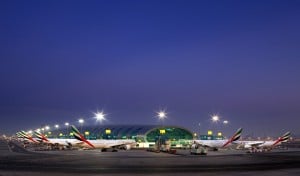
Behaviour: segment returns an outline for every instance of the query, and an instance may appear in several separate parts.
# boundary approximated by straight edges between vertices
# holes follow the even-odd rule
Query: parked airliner
[[[240,137],[242,132],[242,128],[239,128],[234,134],[232,137],[227,140],[193,140],[193,143],[199,144],[206,147],[210,148],[216,151],[220,148],[224,148],[227,147],[231,145],[233,141],[237,141]]]

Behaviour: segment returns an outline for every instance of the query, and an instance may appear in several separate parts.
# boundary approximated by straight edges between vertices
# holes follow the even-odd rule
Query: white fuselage
[[[238,147],[247,148],[245,149],[256,148],[270,148],[274,145],[276,141],[236,141],[238,142],[234,142],[240,146]],[[275,145],[277,145],[281,144],[281,142],[279,142]]]
[[[127,139],[125,140],[121,139],[111,140],[101,139],[97,139],[95,140],[86,140],[89,142],[96,148],[101,149],[117,147],[125,145],[134,145],[136,143],[135,140]],[[84,147],[91,148],[91,146],[84,142],[79,145],[82,145]]]
[[[74,146],[80,144],[81,142],[76,139],[68,139],[52,138],[48,138],[48,143],[47,141],[44,143],[55,144],[66,146]]]
[[[229,141],[227,140],[194,140],[193,142],[195,141],[196,143],[201,145],[210,147],[211,148],[220,148],[224,146],[224,144],[225,144]],[[230,143],[227,145],[225,146],[229,146],[231,145]]]

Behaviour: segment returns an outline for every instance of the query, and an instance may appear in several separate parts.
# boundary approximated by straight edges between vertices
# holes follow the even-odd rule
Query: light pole
[[[161,126],[161,130],[160,128],[159,133],[157,145],[157,148],[160,152],[161,144],[162,146],[162,141],[161,137],[164,133],[165,135],[165,129],[163,129],[163,125],[164,119],[168,118],[167,117],[167,113],[163,110],[159,110],[161,111],[157,112],[157,116],[160,121],[162,122]]]
[[[82,126],[84,122],[84,120],[83,119],[79,119],[78,121],[80,125],[81,129],[80,132],[82,132]]]
[[[211,116],[211,120],[213,123],[217,123],[220,119],[218,115],[213,115]],[[215,128],[214,124],[213,126],[213,130],[211,133],[213,134],[213,131],[218,131],[217,130],[217,128]],[[214,137],[212,134],[212,139],[214,139]]]
[[[48,130],[51,128],[49,126],[45,126],[45,130],[49,131]]]
[[[57,138],[59,136],[59,132],[58,131],[59,125],[57,123],[54,127],[56,128],[57,134]]]
[[[161,126],[163,126],[164,119],[168,118],[167,117],[167,113],[163,110],[162,110],[158,112],[157,111],[157,115],[158,119],[162,122]]]
[[[69,123],[67,122],[65,122],[66,129],[67,131],[66,132],[68,137],[69,135]]]
[[[201,123],[198,123],[199,129],[199,133],[198,137],[200,140],[201,130]]]
[[[228,120],[224,120],[223,123],[223,132],[226,131],[226,129],[225,131],[227,124],[228,126],[229,122]],[[224,138],[224,136],[221,137]]]
[[[51,137],[50,134],[51,134],[50,130],[50,126],[46,125],[45,127],[45,131],[47,131],[47,134],[45,134],[49,137]]]

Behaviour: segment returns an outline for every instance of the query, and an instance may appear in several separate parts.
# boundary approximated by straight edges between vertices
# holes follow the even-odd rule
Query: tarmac
[[[99,150],[76,150],[54,151],[44,151],[34,152],[26,150],[16,144],[0,141],[0,176],[13,176],[41,175],[45,176],[52,175],[61,175],[65,176],[74,175],[143,175],[200,175],[198,174],[211,176],[218,175],[254,175],[254,174],[278,176],[287,175],[300,175],[300,150],[275,150],[265,153],[256,153],[250,154],[240,150],[231,150],[209,151],[206,156],[200,155],[190,155],[188,150],[179,150],[174,154],[149,152],[145,150],[127,150],[129,151],[120,150],[117,152],[102,152]]]

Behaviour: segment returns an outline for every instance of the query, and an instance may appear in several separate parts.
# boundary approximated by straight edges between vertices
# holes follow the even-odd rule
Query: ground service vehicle
[[[190,151],[190,154],[193,155],[205,155],[207,154],[207,150],[206,147],[196,143],[192,144]]]

